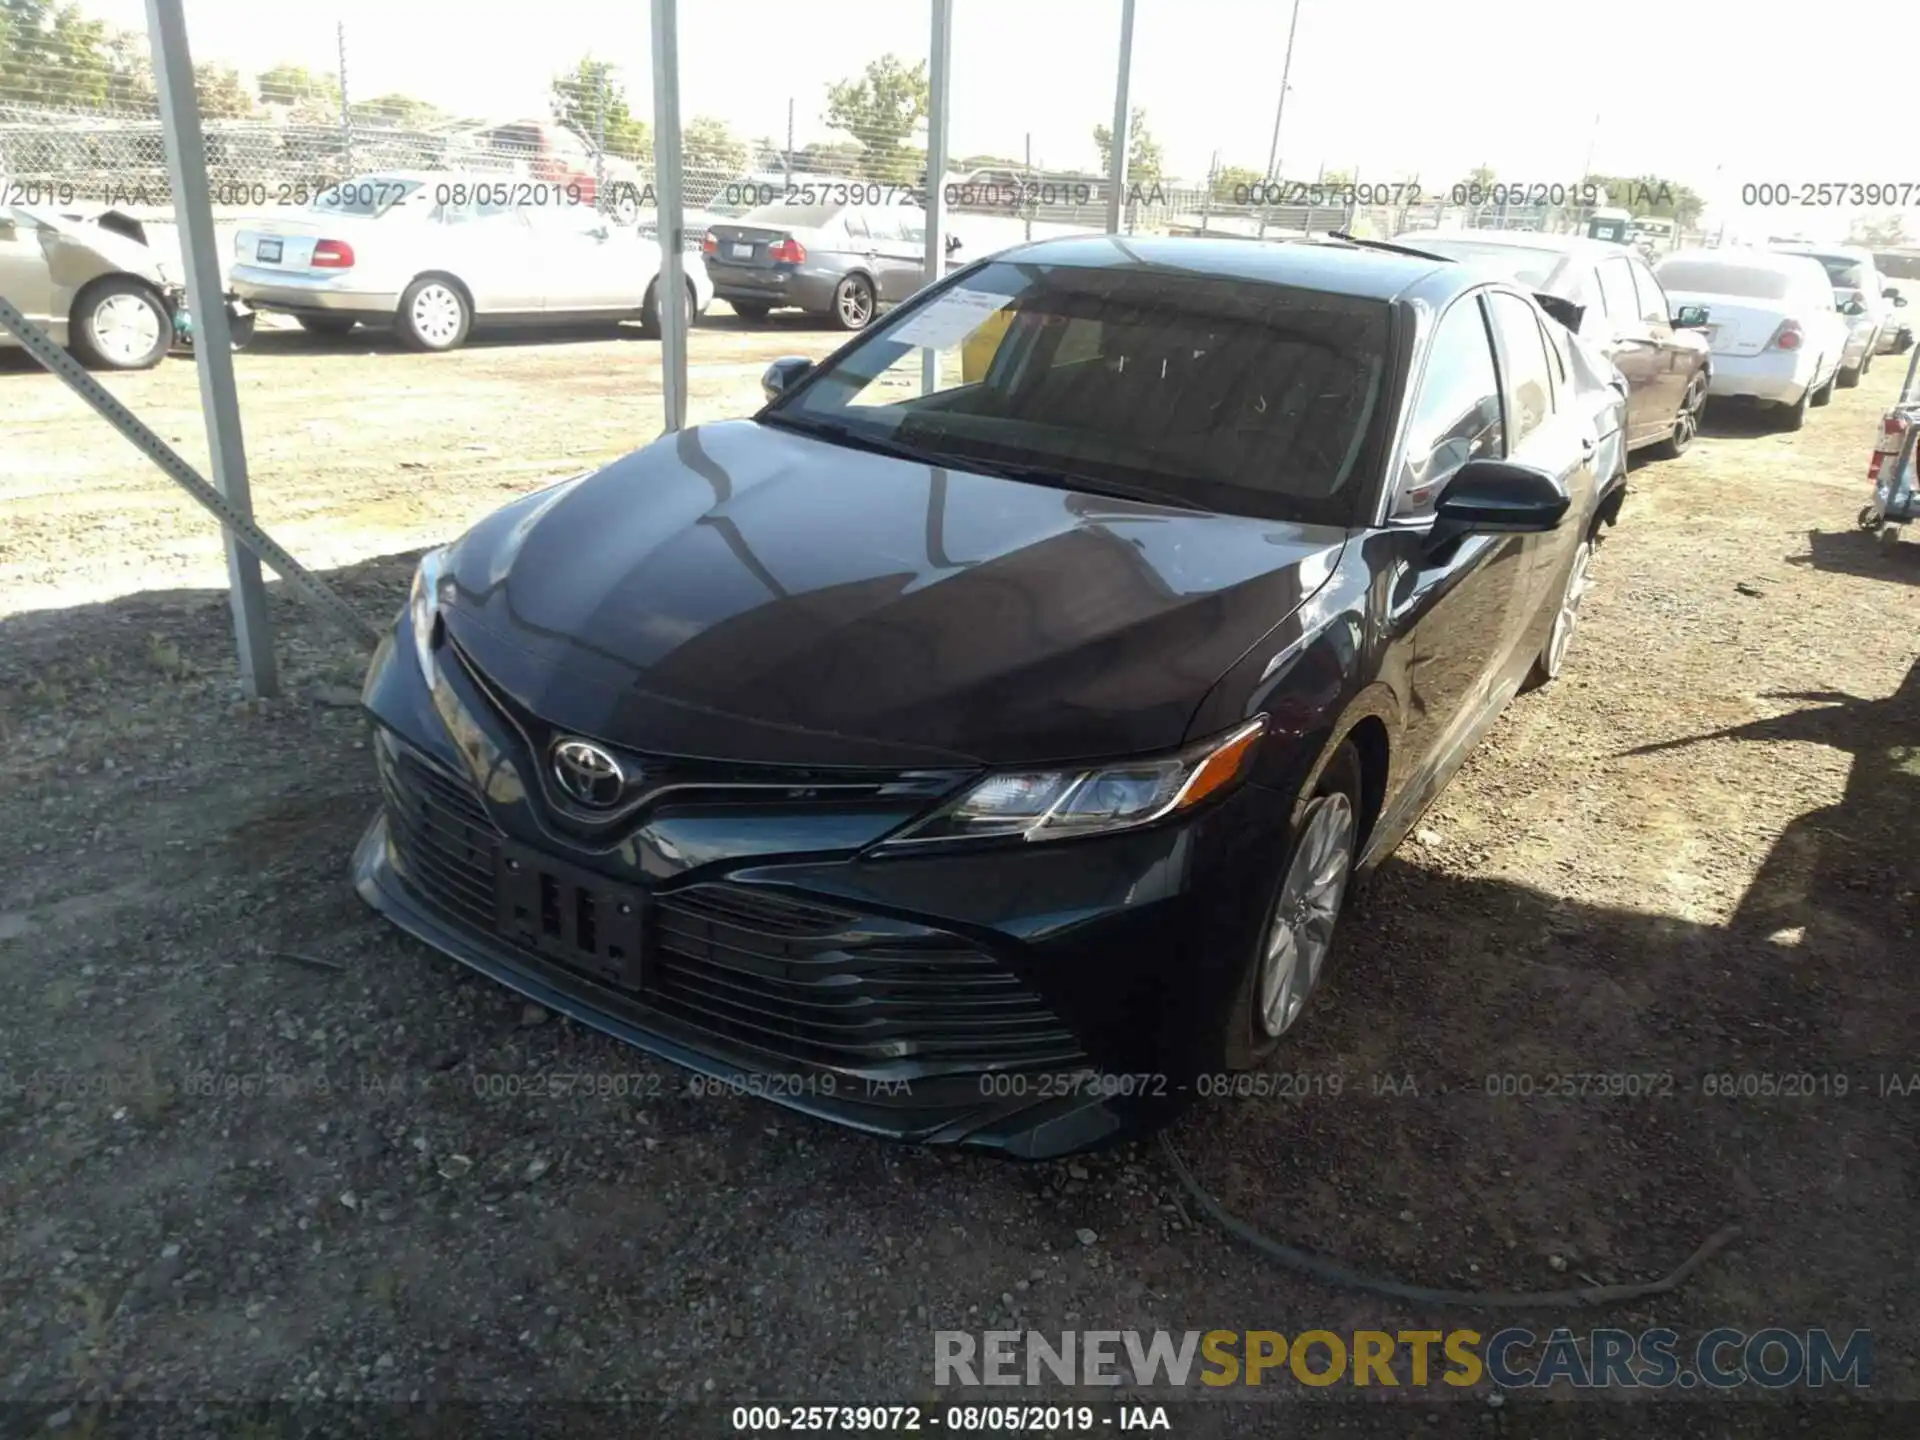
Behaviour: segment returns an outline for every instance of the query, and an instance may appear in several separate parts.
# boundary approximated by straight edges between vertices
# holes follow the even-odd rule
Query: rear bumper
[[[707,270],[716,297],[729,302],[742,301],[751,304],[763,304],[773,308],[792,307],[822,311],[829,310],[838,277],[790,267],[759,268],[718,264],[708,259]]]
[[[350,275],[323,278],[289,274],[238,264],[232,269],[230,283],[235,293],[255,309],[299,315],[316,313],[351,314],[366,317],[391,317],[399,306],[399,293],[379,288],[367,288]]]
[[[1714,398],[1740,398],[1780,404],[1796,404],[1815,378],[1816,357],[1806,352],[1770,351],[1757,356],[1732,356],[1716,352],[1712,358],[1713,372],[1708,395]]]

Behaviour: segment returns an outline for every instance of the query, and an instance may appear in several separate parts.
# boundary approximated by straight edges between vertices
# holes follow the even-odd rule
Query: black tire
[[[1697,433],[1699,424],[1707,403],[1708,375],[1703,371],[1698,371],[1689,383],[1680,408],[1676,413],[1674,426],[1668,438],[1649,448],[1653,457],[1662,460],[1677,459],[1688,450]]]
[[[159,364],[175,344],[175,330],[171,312],[164,298],[145,282],[128,275],[112,275],[90,283],[77,296],[69,318],[70,347],[83,364],[96,369],[129,371],[150,369]],[[149,323],[153,332],[151,342],[142,344]]]
[[[243,316],[229,318],[230,342],[234,350],[243,350],[254,340],[257,328],[257,313],[251,312]]]
[[[456,349],[466,341],[471,331],[473,318],[472,307],[463,288],[445,275],[427,275],[415,280],[403,294],[395,317],[395,332],[403,345],[416,351],[445,352]]]
[[[862,331],[871,324],[877,310],[877,298],[871,280],[863,274],[853,273],[844,277],[835,289],[829,317],[838,329],[851,332]]]
[[[296,316],[297,324],[308,333],[326,337],[339,337],[347,335],[354,329],[357,322],[355,316],[345,315]]]
[[[729,303],[733,311],[743,322],[751,324],[760,324],[765,322],[770,314],[771,306],[763,303],[737,301]]]
[[[1813,391],[1809,403],[1814,407],[1823,407],[1829,405],[1833,399],[1835,388],[1839,380],[1839,372],[1836,368],[1835,374],[1831,375],[1825,385]]]
[[[1317,802],[1338,795],[1353,814],[1354,827],[1347,867],[1348,882],[1363,846],[1363,773],[1358,751],[1349,739],[1333,749],[1304,785],[1289,823],[1289,833],[1273,885],[1264,900],[1261,923],[1216,1048],[1225,1069],[1251,1069],[1276,1051],[1285,1034],[1270,1034],[1260,1015],[1263,962],[1279,895]],[[1348,883],[1334,918],[1330,952],[1309,984],[1301,1006],[1309,1007],[1324,981],[1337,950],[1337,922],[1352,887]],[[1297,1020],[1287,1021],[1289,1030]]]
[[[1859,384],[1866,367],[1864,361],[1862,365],[1857,367],[1842,367],[1836,375],[1836,382],[1840,388],[1854,388]]]
[[[1810,385],[1808,389],[1798,401],[1781,405],[1775,412],[1775,429],[1790,432],[1802,429],[1806,420],[1814,388]]]
[[[641,316],[641,333],[648,338],[659,338],[661,334],[661,323],[656,286],[651,284],[643,300]],[[689,332],[697,320],[696,302],[693,293],[688,289],[685,302],[686,327]]]

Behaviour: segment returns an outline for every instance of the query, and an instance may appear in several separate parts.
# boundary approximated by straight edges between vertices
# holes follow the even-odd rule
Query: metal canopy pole
[[[677,35],[677,0],[652,0],[651,23],[654,105],[655,190],[661,263],[656,285],[656,304],[661,340],[662,385],[666,432],[678,431],[686,425],[688,337],[684,249],[684,215]]]
[[[1130,111],[1129,92],[1135,7],[1135,0],[1122,0],[1122,21],[1115,95],[1115,109],[1111,137],[1106,232],[1116,234],[1121,231],[1130,137]]]
[[[926,193],[924,271],[925,283],[932,284],[941,276],[945,259],[945,218],[944,181],[946,172],[951,65],[952,0],[932,0],[932,29],[930,47],[928,138],[925,184]],[[939,354],[930,346],[922,351],[922,393],[931,395],[938,387]]]
[[[251,524],[250,486],[234,377],[231,340],[205,166],[205,145],[181,0],[146,0],[148,31],[194,339],[194,350],[214,481],[222,498],[242,518]],[[241,683],[248,696],[271,696],[278,692],[278,675],[260,560],[227,527],[224,534]]]

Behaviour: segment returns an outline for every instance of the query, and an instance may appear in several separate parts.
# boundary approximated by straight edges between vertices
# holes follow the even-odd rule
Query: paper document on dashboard
[[[961,342],[990,317],[1010,302],[1013,296],[964,289],[947,292],[928,304],[885,338],[934,350],[944,349]]]

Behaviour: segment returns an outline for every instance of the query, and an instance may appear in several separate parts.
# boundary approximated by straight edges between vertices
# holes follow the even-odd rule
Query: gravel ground
[[[219,537],[204,515],[54,381],[20,360],[0,368],[0,803],[9,822],[0,852],[0,1370],[14,1421],[45,1412],[86,1434],[100,1402],[176,1402],[134,1412],[142,1433],[243,1430],[234,1401],[282,1401],[326,1430],[399,1413],[343,1405],[427,1399],[527,1407],[442,1414],[456,1428],[674,1435],[726,1433],[727,1407],[757,1397],[851,1403],[932,1402],[932,1330],[1500,1328],[1494,1312],[1443,1312],[1326,1288],[1267,1263],[1201,1224],[1152,1145],[1028,1166],[869,1141],[747,1099],[694,1097],[677,1071],[525,1004],[371,917],[346,883],[347,856],[376,799],[363,721],[349,703],[363,657],[275,586],[286,698],[243,703],[234,684]],[[1920,1267],[1913,1227],[1920,1078],[1913,969],[1920,916],[1920,544],[1884,556],[1852,529],[1871,434],[1899,371],[1886,360],[1793,436],[1727,417],[1682,460],[1639,468],[1568,676],[1520,700],[1349,914],[1339,970],[1274,1074],[1286,1095],[1202,1104],[1174,1132],[1184,1155],[1229,1208],[1287,1241],[1425,1285],[1527,1290],[1657,1277],[1728,1223],[1744,1234],[1671,1296],[1606,1312],[1524,1314],[1519,1324],[1873,1330],[1876,1398],[1920,1401]],[[414,553],[514,494],[640,445],[658,430],[656,347],[607,332],[428,356],[273,332],[237,360],[261,521],[376,618],[399,604]],[[1775,1406],[1500,1406],[1487,1390],[1311,1391],[1289,1384],[1272,1399],[1354,1402],[1311,1413],[1352,1433],[1570,1434],[1572,1411],[1616,1434],[1915,1433],[1845,1395],[1791,1418]],[[826,352],[837,337],[792,325],[755,333],[722,314],[695,334],[694,418],[741,412],[772,355]],[[190,364],[107,382],[191,458],[205,455]],[[1165,1398],[1177,1435],[1299,1433],[1299,1406]],[[1546,1095],[1550,1076],[1629,1072],[1660,1077],[1651,1096]],[[1719,1097],[1717,1076],[1812,1075],[1809,1095]],[[534,1076],[591,1075],[617,1094],[527,1095]],[[645,1402],[634,1412],[564,1410],[570,1401]]]

